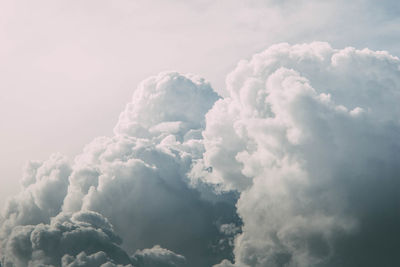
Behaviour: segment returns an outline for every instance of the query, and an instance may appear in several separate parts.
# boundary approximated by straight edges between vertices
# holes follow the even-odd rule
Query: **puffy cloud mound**
[[[94,210],[109,218],[118,233],[124,237],[123,247],[133,254],[136,250],[160,245],[185,256],[192,266],[201,266],[210,265],[224,255],[229,255],[229,249],[225,253],[217,248],[219,238],[225,237],[218,231],[218,224],[237,221],[234,204],[236,200],[232,193],[224,196],[213,193],[211,187],[191,188],[186,173],[190,171],[192,161],[202,156],[204,151],[201,141],[201,132],[204,128],[205,114],[219,97],[203,79],[190,75],[184,76],[177,73],[161,73],[142,82],[134,94],[132,101],[121,115],[115,130],[116,136],[109,138],[98,138],[86,147],[83,153],[76,158],[68,192],[64,202],[64,211],[70,212],[85,209]]]
[[[392,266],[400,264],[398,256],[400,215],[399,211],[400,195],[400,61],[386,52],[378,52],[348,48],[341,50],[334,49],[324,42],[300,45],[279,44],[271,47],[247,61],[241,61],[227,79],[228,97],[218,101],[206,117],[206,129],[203,133],[206,152],[192,172],[193,177],[206,180],[226,190],[236,190],[241,192],[237,205],[238,212],[243,221],[242,233],[235,238],[235,266]],[[228,261],[224,261],[218,266],[234,266]]]
[[[143,81],[122,113],[111,137],[99,137],[88,144],[72,163],[60,155],[52,155],[48,161],[28,163],[22,181],[22,192],[8,201],[0,219],[0,261],[3,266],[132,266],[140,267],[185,266],[201,267],[215,265],[220,267],[303,266],[400,266],[398,254],[400,230],[400,152],[400,60],[384,52],[347,48],[340,50],[331,48],[326,42],[300,45],[278,44],[241,62],[227,78],[227,97],[221,99],[205,80],[193,75],[165,72]]]
[[[172,72],[168,73],[161,73],[157,76],[151,77],[143,81],[136,90],[133,95],[132,102],[127,105],[125,111],[121,113],[118,123],[114,130],[117,135],[122,134],[131,136],[148,138],[151,136],[157,136],[161,133],[169,133],[173,134],[177,137],[182,138],[188,133],[187,139],[195,132],[204,127],[204,116],[218,98],[218,96],[213,90],[208,82],[201,78],[192,74],[182,75]]]
[[[43,162],[33,161],[26,166],[21,183],[24,190],[19,195],[9,200],[3,212],[3,218],[0,227],[0,239],[4,239],[8,236],[15,226],[20,225],[33,225],[41,223],[50,223],[50,218],[57,215],[61,210],[62,205],[67,192],[69,177],[72,171],[70,164],[66,158],[58,154],[53,154],[47,161]]]
[[[101,215],[96,212],[80,212],[73,214],[67,214],[61,213],[52,219],[50,224],[43,224],[19,226],[14,227],[8,239],[3,248],[5,253],[2,260],[5,266],[95,266],[99,266],[106,263],[113,264],[115,263],[128,264],[132,263],[129,257],[118,245],[122,241],[115,233],[109,222]],[[94,254],[87,257],[86,254]]]
[[[9,248],[14,241],[13,234],[17,229],[26,229],[25,241],[33,230],[39,227],[38,223],[45,223],[50,232],[54,232],[50,219],[58,214],[73,214],[90,211],[100,214],[113,225],[113,233],[123,237],[123,243],[110,240],[125,250],[125,254],[132,254],[134,266],[210,266],[227,257],[231,258],[232,246],[219,245],[228,236],[219,230],[220,225],[229,223],[240,224],[234,207],[238,196],[232,193],[216,194],[212,186],[200,182],[194,187],[187,176],[193,161],[200,158],[204,151],[201,134],[205,125],[205,115],[219,97],[205,80],[193,75],[184,75],[173,72],[167,72],[143,81],[135,92],[132,101],[122,113],[115,129],[115,136],[98,138],[86,146],[82,154],[77,156],[72,164],[64,162],[55,156],[44,163],[33,162],[29,164],[23,182],[25,187],[21,194],[10,200],[3,215],[2,246],[6,248],[0,252],[5,263],[15,265],[21,256],[26,263],[41,257],[35,252],[15,256]],[[108,248],[87,249],[88,243],[84,243],[71,252],[67,249],[59,250],[55,256],[43,262],[53,264],[61,258],[65,266],[87,266],[99,264],[130,264],[131,261],[121,260],[110,254]],[[106,223],[99,219],[90,219],[85,213],[80,216],[103,228]],[[49,257],[46,250],[40,250],[43,258]],[[78,237],[81,233],[83,239],[86,234],[79,230]],[[93,243],[106,241],[97,238]],[[44,239],[43,244],[50,246],[46,241],[51,239]]]
[[[135,253],[132,258],[135,266],[142,267],[182,267],[187,266],[186,259],[181,255],[176,254],[170,251],[159,246],[154,246],[153,248],[149,249],[140,250]]]
[[[132,267],[131,263],[127,265],[116,264],[111,261],[110,260],[105,252],[101,251],[98,252],[90,255],[89,256],[84,252],[79,253],[76,257],[68,255],[65,255],[62,259],[62,266],[65,267],[99,267],[97,266],[104,267]]]

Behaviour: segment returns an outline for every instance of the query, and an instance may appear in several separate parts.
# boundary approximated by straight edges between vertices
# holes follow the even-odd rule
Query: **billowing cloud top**
[[[397,254],[400,219],[398,205],[400,198],[399,161],[400,105],[400,61],[386,52],[378,52],[348,48],[341,50],[334,49],[324,42],[301,45],[280,44],[273,46],[249,60],[240,62],[235,70],[227,78],[228,97],[217,102],[206,116],[206,128],[203,133],[206,152],[202,160],[194,170],[194,177],[198,176],[227,190],[231,189],[242,192],[236,209],[243,220],[242,233],[235,238],[235,266],[378,266],[399,264]],[[201,169],[212,167],[212,172],[201,172]],[[229,265],[226,260],[221,266]]]
[[[118,123],[114,130],[115,134],[124,134],[139,137],[147,137],[150,135],[156,135],[162,132],[169,132],[178,135],[182,135],[186,133],[190,130],[198,130],[204,127],[204,116],[218,98],[218,96],[213,90],[208,82],[197,76],[189,74],[184,76],[177,73],[161,73],[157,76],[148,78],[141,83],[133,95],[132,102],[127,105],[125,111],[121,113]]]
[[[386,52],[346,48],[338,51],[325,42],[299,45],[277,44],[245,61],[241,61],[227,79],[228,97],[220,98],[205,80],[193,75],[166,72],[143,81],[135,92],[132,101],[121,114],[112,137],[101,137],[92,141],[72,163],[59,154],[44,162],[31,162],[27,167],[22,180],[23,190],[6,204],[1,220],[0,253],[2,266],[213,266],[392,266],[400,265],[398,254],[400,183],[399,175],[400,121],[400,60]]]
[[[73,164],[61,156],[55,155],[45,162],[31,162],[27,167],[22,182],[24,189],[20,194],[9,201],[3,214],[1,233],[2,261],[5,266],[22,266],[39,264],[74,266],[97,266],[101,263],[130,264],[137,266],[185,266],[189,260],[191,266],[210,266],[226,257],[231,258],[231,248],[224,244],[233,235],[220,232],[220,224],[238,223],[234,205],[237,198],[234,194],[216,194],[211,186],[204,184],[192,187],[186,173],[190,171],[192,161],[201,157],[204,151],[201,141],[201,133],[204,128],[205,114],[219,97],[205,80],[192,75],[182,75],[171,71],[150,78],[141,83],[132,100],[121,115],[115,130],[115,137],[99,137],[86,146],[82,154],[77,156]],[[96,222],[96,228],[88,226],[83,229],[68,222],[60,224],[57,218],[79,213],[81,218],[92,218],[90,222]],[[37,227],[44,231],[43,237],[54,233],[58,238],[43,238],[44,248],[35,246],[33,234]],[[64,249],[63,237],[72,231],[76,237],[75,241],[68,241],[68,247]],[[89,216],[87,212],[96,212],[96,218]],[[123,237],[123,242],[117,242],[116,235]],[[81,243],[74,247],[73,242]],[[93,236],[93,240],[89,239],[88,235]],[[113,238],[107,237],[111,232]]]

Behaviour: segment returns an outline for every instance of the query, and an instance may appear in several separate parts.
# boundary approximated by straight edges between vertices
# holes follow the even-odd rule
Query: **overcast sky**
[[[369,1],[365,0],[345,1],[298,1],[292,0],[247,1],[225,0],[209,1],[205,0],[143,1],[138,0],[98,1],[2,0],[0,4],[0,147],[0,203],[4,202],[5,198],[17,192],[23,165],[30,159],[46,159],[54,152],[60,152],[71,158],[82,151],[84,145],[97,136],[110,135],[120,113],[140,81],[163,70],[174,70],[199,74],[209,80],[216,91],[224,95],[225,78],[240,59],[247,58],[274,43],[282,42],[297,43],[315,41],[328,41],[335,47],[354,46],[358,48],[368,47],[377,50],[387,50],[396,55],[400,55],[399,41],[400,37],[399,1]]]

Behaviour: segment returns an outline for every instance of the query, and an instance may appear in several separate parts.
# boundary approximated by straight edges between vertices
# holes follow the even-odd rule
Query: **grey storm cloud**
[[[0,221],[0,254],[2,266],[134,266],[138,267],[225,266],[249,267],[274,266],[395,266],[400,264],[398,254],[400,184],[400,60],[386,52],[351,48],[335,49],[326,43],[315,42],[301,45],[277,44],[247,60],[242,60],[227,78],[227,96],[223,98],[217,95],[207,81],[195,75],[164,72],[143,81],[134,92],[132,100],[121,114],[112,136],[95,138],[72,162],[57,153],[44,162],[29,162],[21,180],[22,191],[6,203]]]
[[[9,236],[6,244],[3,248],[5,252],[3,259],[5,266],[60,266],[60,262],[64,266],[79,266],[76,261],[86,262],[86,266],[95,266],[94,263],[111,263],[115,261],[116,263],[129,264],[131,260],[127,254],[117,245],[121,243],[121,240],[115,233],[109,222],[100,214],[90,211],[71,214],[62,213],[52,218],[50,224],[24,225],[20,225],[13,228]],[[77,255],[76,260],[72,255]]]

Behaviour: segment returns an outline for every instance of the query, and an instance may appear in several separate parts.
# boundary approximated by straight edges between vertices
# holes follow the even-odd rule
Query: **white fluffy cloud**
[[[204,79],[192,74],[182,75],[173,72],[169,73],[161,73],[157,76],[151,77],[143,81],[134,93],[132,100],[121,114],[117,125],[114,132],[118,135],[123,134],[131,136],[147,138],[151,136],[169,133],[182,137],[190,131],[195,131],[204,127],[204,116],[218,98],[218,96]]]
[[[219,97],[205,80],[193,75],[182,75],[178,73],[167,72],[143,81],[135,92],[132,100],[121,115],[115,130],[115,137],[99,137],[86,146],[82,154],[77,156],[73,164],[65,163],[62,157],[56,156],[43,163],[33,162],[29,164],[22,182],[24,186],[23,192],[8,203],[3,221],[2,242],[4,248],[10,246],[10,232],[21,227],[32,229],[39,223],[50,223],[50,218],[58,214],[94,211],[108,219],[115,229],[115,233],[123,237],[122,247],[132,256],[136,266],[183,266],[187,259],[191,266],[208,266],[230,256],[232,248],[228,246],[220,246],[218,242],[228,236],[218,230],[220,225],[239,222],[234,207],[237,198],[232,194],[216,194],[211,186],[204,184],[197,184],[197,188],[192,187],[186,174],[190,171],[193,160],[201,157],[204,151],[201,139],[201,133],[205,125],[205,114]],[[61,264],[56,261],[62,259],[64,264],[74,266],[106,263],[111,255],[101,249],[90,251],[82,247],[69,254],[65,251],[60,251],[58,257],[52,260],[52,264]],[[7,263],[19,258],[10,256],[7,249],[2,256]],[[25,262],[34,260],[29,253]],[[120,262],[112,259],[117,263],[127,264],[131,262]],[[43,257],[48,256],[45,250]]]
[[[176,254],[170,251],[159,246],[154,246],[153,248],[149,249],[140,250],[135,253],[132,258],[133,262],[134,262],[135,266],[142,267],[182,267],[187,266],[186,258],[181,255]]]
[[[67,192],[69,175],[73,172],[70,164],[66,158],[58,154],[54,154],[46,162],[31,162],[27,165],[21,182],[23,190],[19,195],[9,200],[3,212],[3,217],[0,229],[0,239],[6,238],[14,227],[18,225],[33,225],[41,223],[50,223],[50,218],[57,215],[61,210],[62,205]]]
[[[227,79],[227,97],[221,99],[206,81],[194,75],[165,72],[143,81],[122,113],[111,137],[99,137],[88,144],[72,163],[60,155],[54,155],[46,162],[30,162],[21,181],[23,191],[6,204],[0,223],[1,264],[5,266],[134,266],[138,267],[221,266],[253,267],[270,266],[391,266],[399,264],[397,254],[400,219],[398,204],[400,200],[399,162],[400,158],[400,60],[386,53],[351,48],[333,49],[328,43],[315,43],[299,45],[277,44],[245,61],[241,61]]]
[[[206,129],[203,133],[206,151],[203,158],[194,169],[192,175],[198,176],[227,190],[237,190],[242,193],[236,207],[243,222],[242,233],[235,238],[235,266],[374,266],[396,262],[396,247],[400,218],[398,210],[400,178],[399,158],[400,108],[400,60],[386,53],[348,48],[341,50],[334,49],[324,42],[301,45],[279,44],[253,56],[251,60],[240,62],[235,70],[227,78],[229,97],[218,101],[207,115]],[[220,266],[230,265],[225,260]],[[213,172],[200,171],[207,168]]]

